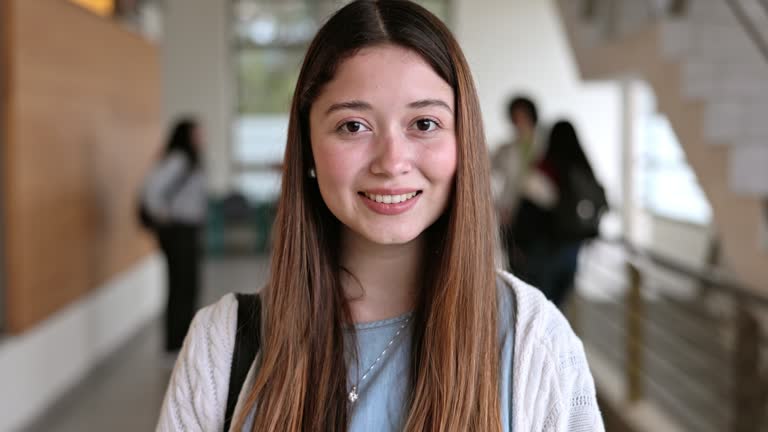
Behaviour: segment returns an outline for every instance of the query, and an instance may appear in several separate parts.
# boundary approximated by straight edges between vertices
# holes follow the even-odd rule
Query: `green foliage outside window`
[[[263,115],[287,113],[290,108],[290,103],[305,51],[316,30],[331,13],[348,1],[342,0],[238,0],[233,3],[235,7],[236,47],[236,63],[238,83],[237,96],[239,114],[244,115]],[[450,0],[418,1],[446,22],[449,17]]]
[[[240,114],[276,114],[288,112],[295,84],[297,80],[304,53],[304,49],[295,49],[253,48],[239,52],[238,60],[238,69],[240,77],[240,87],[238,96]]]

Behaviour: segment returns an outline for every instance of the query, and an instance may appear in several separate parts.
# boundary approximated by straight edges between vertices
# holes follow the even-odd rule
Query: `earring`
[[[316,178],[316,173],[315,168],[310,168],[308,172],[308,176],[313,179]]]

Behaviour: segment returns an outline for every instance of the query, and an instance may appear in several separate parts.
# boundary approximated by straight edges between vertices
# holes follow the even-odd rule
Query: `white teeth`
[[[417,195],[417,192],[413,192],[405,194],[397,195],[376,195],[365,192],[364,193],[365,196],[370,199],[377,202],[387,204],[395,204],[403,202],[413,198]]]

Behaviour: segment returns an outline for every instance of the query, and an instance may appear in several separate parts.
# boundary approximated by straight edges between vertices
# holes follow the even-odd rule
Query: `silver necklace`
[[[411,317],[407,317],[404,321],[395,334],[391,339],[384,349],[369,367],[368,367],[363,375],[351,389],[348,394],[348,399],[352,405],[359,399],[359,387],[364,380],[368,377],[375,366],[386,354],[392,345],[394,343],[410,321]]]

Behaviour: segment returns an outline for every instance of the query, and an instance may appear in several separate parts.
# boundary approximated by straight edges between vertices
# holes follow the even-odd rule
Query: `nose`
[[[370,169],[373,174],[378,175],[392,177],[405,174],[411,171],[413,164],[413,154],[412,143],[402,134],[392,131],[388,131],[377,137],[375,143],[376,153],[371,165]]]

